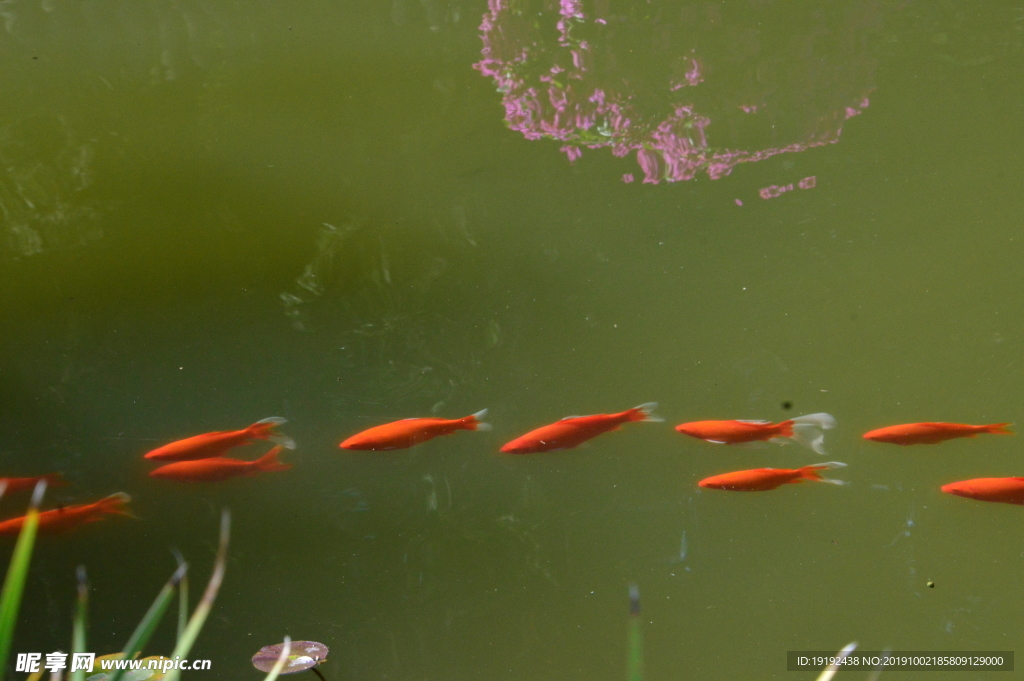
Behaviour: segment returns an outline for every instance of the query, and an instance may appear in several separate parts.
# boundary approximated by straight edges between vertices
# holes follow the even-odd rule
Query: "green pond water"
[[[671,2],[662,0],[265,2],[7,0],[0,15],[0,474],[63,473],[71,484],[48,492],[47,508],[128,491],[138,520],[116,517],[37,542],[13,652],[69,650],[77,564],[86,564],[93,587],[88,650],[119,651],[174,565],[172,546],[192,561],[192,592],[198,595],[212,564],[221,507],[235,519],[226,581],[192,657],[212,659],[212,669],[186,679],[259,679],[249,657],[285,635],[327,643],[326,679],[620,680],[626,673],[629,582],[641,591],[646,679],[814,678],[811,672],[786,672],[786,650],[835,650],[856,639],[865,650],[1024,650],[1024,509],[941,494],[939,486],[958,479],[1024,475],[1021,437],[988,436],[906,448],[861,440],[868,429],[913,421],[1024,422],[1024,135],[1024,8],[1013,2]],[[240,428],[270,415],[288,418],[292,471],[199,485],[152,479],[143,452],[191,434]],[[836,415],[827,460],[800,446],[723,447],[679,435],[673,425],[703,419],[782,419],[818,411]],[[498,454],[503,442],[568,415],[616,412],[653,400],[666,423],[634,423],[573,450],[519,457]],[[337,443],[368,426],[414,416],[462,417],[487,407],[493,432],[459,433],[395,453],[346,452]],[[696,487],[708,475],[757,467],[792,468],[832,459],[849,486],[807,484],[745,495]],[[146,654],[169,654],[175,630],[170,616]],[[25,494],[0,500],[0,518],[22,514]],[[937,672],[929,679],[991,678],[979,672]],[[234,452],[251,460],[268,449],[261,443]]]

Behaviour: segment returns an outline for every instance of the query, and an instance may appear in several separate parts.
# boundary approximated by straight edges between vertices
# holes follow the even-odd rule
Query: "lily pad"
[[[322,643],[311,641],[292,641],[290,653],[281,674],[290,674],[310,669],[325,661],[329,652],[328,647]],[[253,665],[262,672],[270,672],[277,661],[285,645],[281,643],[261,648],[252,658]]]

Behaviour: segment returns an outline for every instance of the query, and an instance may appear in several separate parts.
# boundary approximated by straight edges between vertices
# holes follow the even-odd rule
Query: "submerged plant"
[[[120,653],[100,657],[96,660],[135,660],[150,639],[176,593],[180,600],[178,639],[174,652],[175,658],[152,656],[139,661],[150,661],[154,666],[143,664],[140,670],[119,669],[85,676],[86,670],[74,670],[69,675],[69,681],[178,681],[181,670],[174,668],[175,661],[186,658],[203,625],[216,597],[225,572],[230,530],[230,513],[226,508],[222,513],[219,545],[212,575],[202,598],[186,625],[187,605],[187,583],[185,577],[189,565],[179,558],[179,566],[160,592]],[[0,596],[0,670],[6,669],[39,521],[39,507],[46,488],[46,480],[37,484],[14,550]],[[78,594],[73,626],[72,653],[85,653],[89,587],[85,567],[80,565],[76,572]],[[39,671],[28,678],[37,680],[43,674]],[[5,490],[5,484],[0,482],[0,498]]]
[[[46,488],[46,480],[36,484],[25,521],[19,534],[0,596],[0,670],[6,669],[16,622],[29,566],[38,524],[39,514],[38,509]],[[0,488],[0,498],[6,489],[5,482]]]

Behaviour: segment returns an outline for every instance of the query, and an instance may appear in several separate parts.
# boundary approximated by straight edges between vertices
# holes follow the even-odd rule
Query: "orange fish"
[[[224,457],[215,457],[191,461],[183,461],[167,464],[150,472],[151,477],[190,482],[223,481],[238,476],[249,476],[264,472],[283,471],[292,468],[291,464],[281,463],[277,457],[284,447],[276,446],[265,455],[254,461],[246,461]]]
[[[1011,423],[1002,423],[983,425],[974,425],[938,422],[925,422],[919,423],[896,425],[870,431],[862,435],[864,439],[901,445],[926,444],[934,444],[951,439],[965,437],[973,437],[980,433],[1005,434],[1013,434],[1007,427]]]
[[[216,431],[176,441],[153,450],[143,456],[147,459],[166,461],[179,461],[203,459],[221,456],[230,449],[260,440],[268,440],[289,449],[295,449],[295,442],[290,438],[277,432],[274,428],[287,422],[283,417],[269,417],[251,425],[245,429],[234,431]]]
[[[68,484],[62,477],[60,473],[54,473],[41,476],[14,478],[10,477],[6,478],[0,478],[0,483],[6,483],[5,493],[17,492],[34,489],[37,483],[45,480],[48,486],[64,486]]]
[[[677,431],[683,434],[717,444],[729,444],[733,445],[764,441],[782,444],[796,442],[822,455],[826,455],[823,445],[824,435],[822,431],[834,428],[836,424],[835,418],[828,413],[815,413],[776,423],[760,420],[702,421],[686,423],[676,426]]]
[[[941,487],[942,492],[983,501],[990,501],[1024,505],[1024,477],[1007,477],[1005,478],[980,478],[954,482]]]
[[[91,504],[71,505],[39,513],[39,532],[54,532],[52,533],[67,531],[85,523],[93,522],[103,519],[106,515],[115,514],[133,517],[126,507],[131,499],[127,493],[119,492]],[[0,535],[17,535],[20,531],[25,520],[24,516],[0,522]]]
[[[818,471],[825,469],[846,467],[846,463],[838,462],[828,462],[823,464],[810,465],[797,469],[781,469],[765,468],[737,471],[714,476],[702,480],[698,483],[700,487],[705,488],[736,491],[765,491],[774,489],[784,484],[800,483],[808,480],[841,485],[845,482],[821,477]]]
[[[616,430],[624,423],[635,421],[647,421],[660,422],[664,420],[652,413],[658,403],[646,403],[617,414],[602,414],[583,416],[569,416],[549,425],[534,430],[504,445],[499,451],[506,453],[521,454],[542,452],[574,448],[586,441],[606,432]]]
[[[425,418],[411,418],[380,425],[361,432],[346,439],[339,446],[344,449],[382,451],[408,448],[436,437],[451,434],[459,430],[475,430],[486,431],[491,429],[491,425],[480,420],[486,416],[488,410],[484,409],[472,415],[459,419]]]

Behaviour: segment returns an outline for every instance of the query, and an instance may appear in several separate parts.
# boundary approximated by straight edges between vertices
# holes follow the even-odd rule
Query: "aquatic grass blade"
[[[629,585],[630,613],[628,636],[627,681],[643,681],[643,666],[642,643],[640,624],[640,599],[638,587],[634,582]]]
[[[177,585],[188,569],[187,562],[179,567],[161,590],[145,615],[138,625],[122,651],[122,659],[128,660],[136,657],[146,645],[159,624],[168,606],[175,596]],[[127,670],[118,668],[110,678],[110,681],[117,681],[124,675]]]
[[[264,679],[264,681],[275,681],[280,674],[284,667],[286,662],[289,657],[291,648],[291,638],[285,635],[282,650],[275,665]]]
[[[88,596],[89,586],[85,565],[79,565],[76,571],[77,591],[77,598],[76,609],[73,624],[73,634],[71,651],[73,659],[74,654],[86,652],[86,639]],[[83,668],[70,672],[69,681],[84,681],[86,672]]]
[[[178,595],[179,607],[176,643],[181,640],[188,622],[188,578],[187,573],[182,577],[178,587]],[[172,549],[179,566],[185,564],[184,556],[176,549]]]
[[[230,532],[231,517],[228,509],[223,510],[221,520],[219,545],[213,571],[206,589],[184,631],[177,643],[171,657],[175,659],[182,659],[187,658],[189,651],[197,638],[214,603],[225,573]],[[164,678],[164,681],[177,681],[180,677],[180,669],[171,669]]]
[[[0,595],[0,670],[6,670],[12,640],[39,522],[38,508],[46,489],[46,480],[38,482],[34,491],[29,509],[17,540]],[[0,497],[6,488],[6,483],[2,483],[4,488],[0,490]]]
[[[886,665],[882,662],[868,675],[867,681],[878,681],[879,678]],[[887,659],[892,650],[891,648],[885,648],[882,652],[881,658],[883,660]]]
[[[857,648],[858,644],[857,642],[852,642],[848,644],[841,650],[837,654],[838,659],[837,663],[831,665],[824,669],[821,674],[817,677],[816,681],[830,681],[837,672],[840,665],[838,662],[844,659]]]

